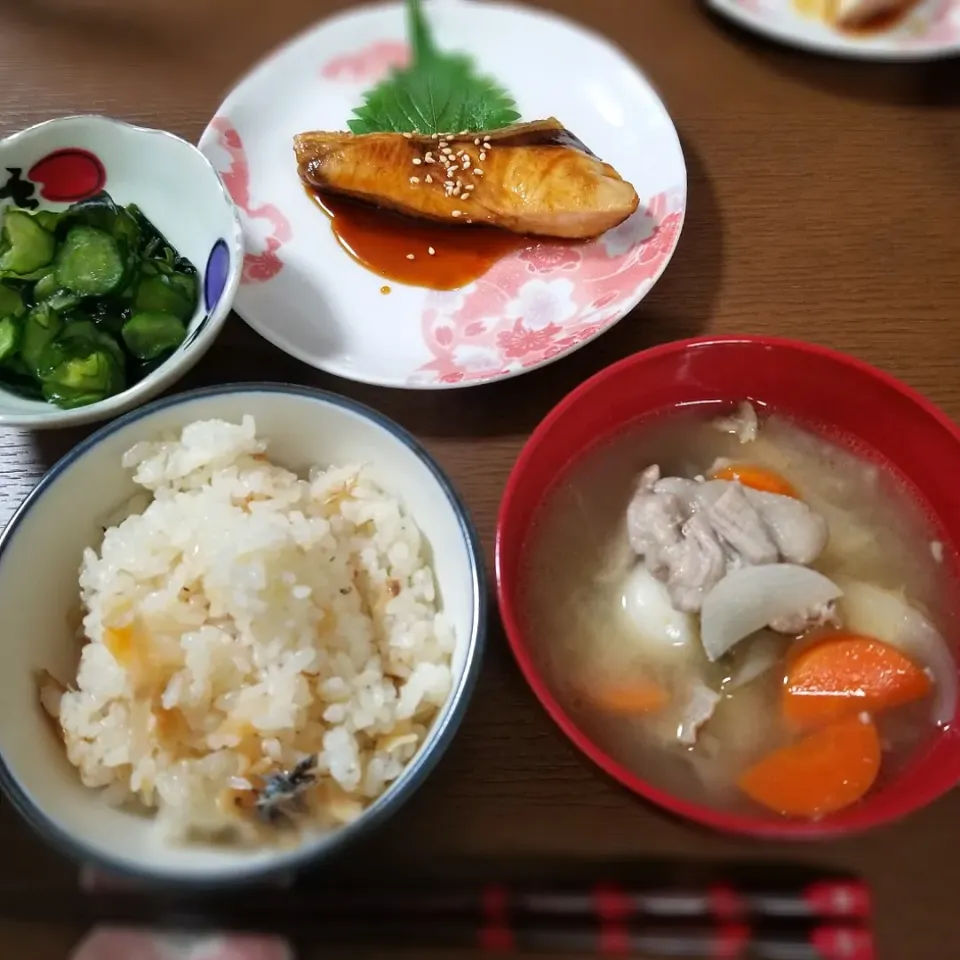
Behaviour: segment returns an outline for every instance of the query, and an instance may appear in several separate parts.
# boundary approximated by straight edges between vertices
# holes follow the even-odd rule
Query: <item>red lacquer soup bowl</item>
[[[499,604],[510,645],[527,682],[553,719],[586,756],[633,792],[682,817],[719,830],[768,838],[821,838],[861,831],[895,820],[933,801],[960,781],[960,724],[956,721],[931,739],[895,778],[871,791],[859,804],[815,822],[780,819],[771,814],[733,813],[673,796],[617,762],[582,731],[556,699],[537,666],[524,630],[523,583],[524,551],[538,508],[548,490],[585,451],[635,422],[684,405],[752,401],[815,429],[852,440],[903,478],[936,519],[945,550],[944,561],[957,572],[957,545],[960,539],[960,428],[928,400],[888,375],[850,357],[814,345],[774,338],[731,336],[680,341],[638,353],[600,372],[567,396],[536,429],[520,455],[510,475],[497,520],[496,567]]]

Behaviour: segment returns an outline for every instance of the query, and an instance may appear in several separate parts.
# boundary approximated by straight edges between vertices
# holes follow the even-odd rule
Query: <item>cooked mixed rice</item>
[[[269,461],[249,415],[239,425],[214,420],[190,424],[175,438],[137,444],[122,459],[149,500],[105,532],[100,550],[86,550],[80,573],[84,644],[76,679],[64,693],[45,685],[43,703],[60,722],[68,754],[86,787],[102,788],[110,801],[153,809],[172,839],[227,837],[253,843],[273,833],[272,824],[302,821],[329,828],[353,819],[399,775],[416,751],[451,686],[452,629],[438,608],[434,577],[417,524],[356,465],[315,469],[306,481]]]

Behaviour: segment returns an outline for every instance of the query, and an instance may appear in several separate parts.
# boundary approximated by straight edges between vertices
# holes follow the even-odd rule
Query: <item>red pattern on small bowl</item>
[[[93,152],[76,148],[68,148],[54,151],[44,157],[32,166],[27,175],[30,180],[42,185],[40,191],[41,197],[52,202],[74,203],[93,196],[106,189],[107,175],[103,162]]]
[[[498,598],[507,636],[519,666],[538,699],[569,738],[589,758],[628,789],[677,815],[722,831],[778,839],[822,838],[857,832],[891,822],[927,805],[960,782],[960,714],[949,728],[932,738],[898,777],[871,792],[860,804],[818,821],[782,820],[769,815],[735,813],[677,798],[616,761],[583,732],[555,698],[528,646],[522,600],[524,549],[536,512],[548,490],[587,449],[641,418],[691,403],[733,403],[747,398],[826,431],[858,441],[858,447],[904,479],[936,521],[938,538],[946,545],[944,560],[959,577],[960,505],[955,479],[960,473],[960,428],[923,396],[884,373],[856,359],[819,346],[775,338],[730,336],[679,341],[635,354],[603,370],[568,395],[533,432],[510,474],[498,516],[495,551]],[[959,596],[947,621],[956,628],[960,606]]]

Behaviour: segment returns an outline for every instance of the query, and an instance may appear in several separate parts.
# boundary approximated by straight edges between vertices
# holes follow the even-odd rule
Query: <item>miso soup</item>
[[[556,698],[578,725],[614,759],[660,789],[687,800],[733,811],[816,819],[856,803],[896,774],[954,715],[958,675],[951,650],[956,624],[947,600],[957,589],[933,520],[894,473],[841,438],[829,439],[773,413],[762,417],[747,403],[733,416],[714,420],[716,407],[687,409],[640,423],[589,451],[562,476],[541,505],[525,547],[521,601],[529,645]]]

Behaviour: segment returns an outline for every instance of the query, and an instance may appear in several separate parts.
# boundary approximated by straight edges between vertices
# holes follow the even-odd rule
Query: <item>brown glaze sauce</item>
[[[497,262],[508,254],[537,245],[538,241],[533,238],[483,226],[448,226],[431,221],[413,219],[343,198],[308,190],[308,194],[330,218],[332,231],[340,244],[349,255],[368,270],[387,280],[437,290],[458,289],[481,277]]]

